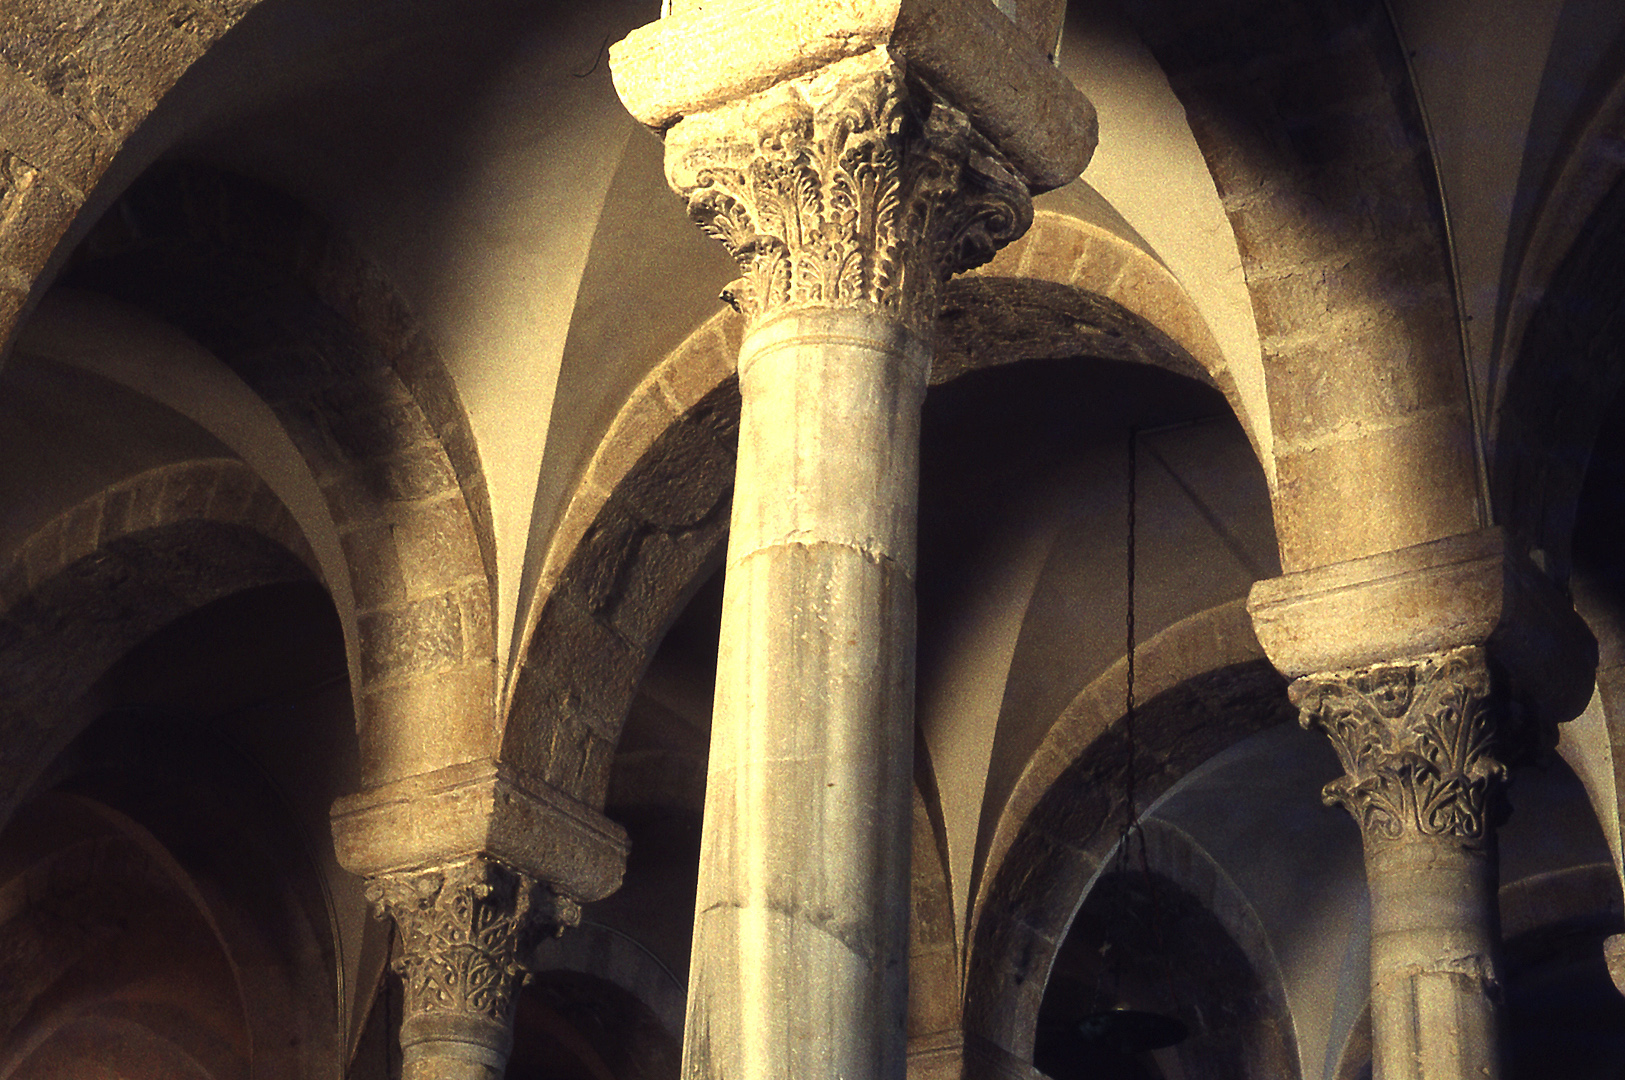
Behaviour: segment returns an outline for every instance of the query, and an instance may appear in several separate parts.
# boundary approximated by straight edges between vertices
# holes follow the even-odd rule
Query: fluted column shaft
[[[963,116],[910,77],[902,63],[881,47],[715,111],[686,118],[667,134],[667,174],[699,224],[731,249],[744,275],[724,296],[750,319],[740,354],[741,427],[721,634],[684,1056],[684,1075],[695,1080],[902,1080],[906,1064],[907,945],[913,728],[918,438],[940,284],[950,273],[984,261],[1031,222],[1027,190]]]
[[[1499,997],[1497,958],[1499,935],[1494,811],[1506,771],[1495,755],[1503,724],[1483,647],[1462,647],[1401,662],[1306,677],[1291,684],[1304,724],[1330,736],[1346,774],[1326,787],[1324,798],[1349,810],[1361,827],[1371,908],[1371,1013],[1374,1074],[1377,1080],[1490,1080],[1501,1075],[1497,1020]]]

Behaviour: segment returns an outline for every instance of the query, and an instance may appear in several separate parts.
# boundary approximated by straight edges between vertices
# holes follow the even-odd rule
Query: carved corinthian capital
[[[1482,647],[1462,647],[1412,660],[1305,677],[1294,682],[1289,691],[1304,726],[1322,729],[1331,739],[1346,772],[1324,788],[1325,802],[1345,806],[1359,823],[1368,842],[1400,839],[1408,835],[1448,838],[1476,846],[1485,839],[1494,788],[1506,777],[1506,767],[1494,757],[1498,732],[1491,698],[1492,679]]]
[[[579,906],[523,874],[481,855],[441,867],[374,878],[367,883],[367,897],[379,914],[393,918],[400,937],[394,968],[404,983],[403,1044],[411,1041],[409,1030],[442,1016],[463,1029],[489,1027],[500,1043],[511,1028],[514,998],[526,972],[523,966],[540,938],[579,921]]]
[[[751,319],[789,307],[874,307],[923,334],[935,319],[940,286],[951,274],[980,265],[1027,230],[1032,220],[1031,200],[1025,184],[962,113],[909,75],[903,64],[883,46],[678,123],[667,132],[666,173],[698,226],[729,248],[744,274],[723,296]]]

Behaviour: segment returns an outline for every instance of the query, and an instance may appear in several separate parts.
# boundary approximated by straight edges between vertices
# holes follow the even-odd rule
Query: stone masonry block
[[[234,463],[221,470],[203,515],[213,520],[229,522],[241,522],[245,520],[260,490],[267,486],[246,467]]]
[[[30,587],[36,589],[53,576],[63,567],[62,547],[63,519],[59,517],[53,519],[29,537],[22,547],[21,556],[26,569]]]
[[[1443,408],[1465,408],[1466,383],[1451,364],[1438,362],[1458,353],[1454,323],[1446,309],[1431,317],[1423,314],[1409,321],[1377,308],[1349,325],[1328,317],[1323,334],[1306,339],[1267,340],[1263,349],[1270,374],[1266,384],[1276,428],[1277,447],[1282,450],[1308,446],[1357,424],[1391,425],[1413,415]]]
[[[385,610],[361,613],[358,620],[361,643],[361,665],[363,681],[368,685],[401,680],[448,670],[463,662],[463,638],[460,607],[451,595],[440,595]]]
[[[76,198],[93,187],[112,156],[113,148],[109,141],[64,101],[48,94],[13,66],[0,60],[0,135],[0,139],[8,148],[59,177]]]
[[[451,590],[460,608],[464,639],[464,654],[470,657],[489,656],[494,659],[496,647],[495,617],[493,591],[487,578],[482,575],[463,582]]]
[[[420,597],[443,592],[470,578],[484,576],[477,538],[460,489],[454,489],[438,498],[390,504],[387,509],[390,529],[399,555],[399,568],[408,596]]]
[[[143,118],[193,61],[202,55],[208,41],[176,30],[163,18],[154,18],[152,4],[133,0],[107,0],[102,12],[77,49],[89,70],[135,107],[137,118]],[[121,138],[128,134],[129,128],[116,129]]]
[[[125,533],[130,533],[162,525],[162,482],[149,477],[138,477],[127,486],[131,496],[125,516]]]
[[[59,241],[68,223],[79,208],[80,200],[44,171],[32,171],[32,163],[22,164],[14,157],[9,163],[2,162],[13,185],[6,191],[0,191],[0,247],[7,265],[32,277],[42,270]],[[5,186],[6,177],[0,177],[0,187]]]
[[[388,523],[379,522],[362,526],[340,535],[341,544],[350,573],[355,602],[360,610],[372,610],[406,603],[410,598],[392,528]]]
[[[691,334],[656,370],[656,374],[665,387],[671,400],[678,408],[689,409],[737,374],[738,342],[737,324],[744,321],[738,313],[724,309]]]
[[[70,509],[62,517],[60,557],[64,565],[91,554],[99,545],[104,500],[99,496],[87,500]]]
[[[449,763],[489,756],[494,749],[494,672],[489,663],[476,663],[384,685],[368,685],[361,697],[361,715],[358,721],[362,783],[365,788],[441,768]]]
[[[330,390],[319,395],[318,406],[327,418],[332,439],[346,457],[356,460],[371,460],[387,458],[410,449],[437,442],[434,431],[415,402],[372,399],[370,395],[351,394]]]
[[[646,657],[578,606],[555,594],[541,613],[514,692],[511,718],[505,738],[505,757],[545,737],[554,717],[579,714],[604,735],[614,735],[623,719]]]
[[[157,514],[159,521],[164,522],[201,519],[205,517],[220,475],[220,468],[212,463],[198,462],[166,470]]]
[[[1469,423],[1463,411],[1453,408],[1413,416],[1409,421],[1361,436],[1278,453],[1276,514],[1283,569],[1288,572],[1399,548],[1469,531],[1477,526],[1477,489]]]
[[[710,516],[734,485],[735,452],[712,437],[700,420],[686,418],[666,429],[616,491],[634,517],[659,529],[689,529]]]
[[[549,785],[578,797],[582,796],[582,776],[588,755],[588,748],[593,738],[593,731],[574,716],[562,716],[557,718],[549,733],[549,751],[543,776]]]
[[[457,477],[443,449],[437,444],[416,447],[399,452],[386,459],[363,465],[358,474],[364,487],[378,498],[390,501],[402,501],[426,499],[457,489]]]
[[[638,465],[654,445],[679,419],[653,379],[644,382],[620,410],[589,466],[588,482],[607,492],[613,491]]]

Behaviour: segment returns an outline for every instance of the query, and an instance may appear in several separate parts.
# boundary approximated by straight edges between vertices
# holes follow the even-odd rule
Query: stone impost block
[[[1097,118],[1091,103],[1056,68],[1039,45],[987,0],[718,0],[639,28],[609,50],[614,83],[626,108],[640,122],[662,131],[683,117],[705,112],[876,47],[887,47],[971,118],[976,128],[1000,150],[1035,192],[1070,183],[1085,169],[1097,142]]]
[[[485,760],[464,763],[400,780],[336,801],[331,815],[337,858],[348,871],[366,877],[436,866],[477,853],[486,855],[536,879],[580,903],[607,897],[620,886],[628,848],[625,830],[594,809],[506,765]]]
[[[1484,645],[1512,679],[1514,693],[1548,723],[1568,720],[1583,710],[1591,695],[1597,660],[1596,642],[1566,596],[1520,552],[1510,547],[1502,529],[1492,528],[1261,581],[1254,585],[1247,604],[1258,640],[1275,666],[1289,679],[1423,656],[1463,646]]]

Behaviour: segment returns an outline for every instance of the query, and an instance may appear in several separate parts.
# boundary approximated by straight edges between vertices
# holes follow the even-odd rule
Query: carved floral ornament
[[[1410,833],[1476,843],[1485,837],[1492,789],[1506,777],[1506,767],[1494,757],[1496,728],[1491,702],[1492,680],[1482,647],[1464,647],[1410,661],[1301,678],[1289,690],[1305,727],[1319,728],[1331,738],[1346,773],[1322,789],[1326,803],[1343,805],[1358,820],[1367,839],[1397,840]]]
[[[515,993],[527,974],[523,965],[541,938],[579,922],[580,906],[525,875],[480,855],[443,867],[369,879],[365,894],[378,913],[393,918],[400,938],[393,969],[403,978],[406,1016],[441,1013],[482,1016],[506,1028],[510,1023]]]
[[[713,111],[683,119],[667,133],[667,174],[672,187],[687,199],[690,215],[701,228],[726,246],[744,273],[722,296],[750,319],[785,307],[876,307],[921,332],[934,321],[940,284],[954,273],[983,264],[1030,227],[1033,211],[1027,187],[964,115],[916,79],[883,47]]]

